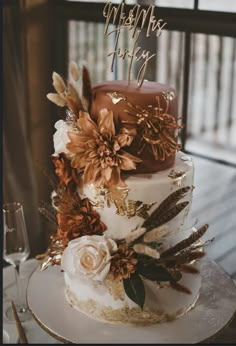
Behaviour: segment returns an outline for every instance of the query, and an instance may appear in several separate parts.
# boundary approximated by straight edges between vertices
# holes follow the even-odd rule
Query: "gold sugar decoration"
[[[173,183],[177,185],[178,187],[182,187],[183,186],[183,182],[186,177],[186,173],[183,171],[182,170],[176,171],[173,169],[172,169],[168,176],[169,177],[172,179],[173,179]]]
[[[127,99],[123,94],[116,92],[109,92],[105,94],[110,97],[113,103],[114,104],[116,105],[117,104],[121,101],[125,101]]]
[[[93,205],[97,208],[104,208],[105,203],[109,207],[115,204],[116,210],[116,214],[123,216],[127,216],[129,218],[136,216],[138,216],[145,219],[149,216],[148,212],[155,203],[146,204],[141,201],[136,201],[127,199],[129,191],[128,187],[115,187],[107,188],[103,187],[96,187],[96,197]]]
[[[60,265],[63,252],[65,248],[65,246],[62,241],[61,239],[57,239],[55,236],[51,236],[51,243],[46,253],[39,255],[36,256],[36,259],[41,260],[42,260],[40,267],[41,267],[41,271],[45,270],[46,269],[51,265]]]
[[[150,105],[146,108],[143,108],[138,105],[132,105],[129,101],[128,106],[130,108],[125,110],[126,113],[134,118],[134,120],[124,120],[121,122],[129,125],[133,125],[137,127],[141,130],[142,136],[140,142],[138,143],[137,154],[140,155],[146,147],[146,146],[150,146],[153,155],[155,160],[159,160],[164,161],[169,156],[174,154],[178,150],[182,147],[177,143],[176,139],[176,135],[173,133],[174,131],[182,128],[182,126],[177,124],[176,118],[168,113],[170,101],[174,98],[174,92],[169,92],[167,93],[163,93],[159,96],[156,96],[157,105]],[[165,100],[165,109],[162,108],[160,100],[160,96]]]

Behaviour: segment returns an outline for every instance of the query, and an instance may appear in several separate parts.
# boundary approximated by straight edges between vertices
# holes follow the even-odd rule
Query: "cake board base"
[[[185,315],[180,318],[173,321],[141,327],[136,326],[116,325],[100,322],[90,318],[84,314],[72,308],[67,301],[64,292],[64,279],[59,267],[55,266],[42,271],[38,268],[34,271],[30,279],[27,291],[27,299],[29,307],[35,319],[43,329],[60,341],[67,343],[94,343],[98,344],[123,343],[142,343],[146,344],[151,343],[159,344],[172,343],[197,343],[205,341],[214,336],[224,328],[233,318],[236,308],[236,286],[226,272],[213,261],[206,258],[202,262],[202,285],[199,298],[194,309],[190,311]]]

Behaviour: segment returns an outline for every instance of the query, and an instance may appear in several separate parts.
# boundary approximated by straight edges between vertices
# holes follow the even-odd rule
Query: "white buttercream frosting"
[[[125,320],[124,314],[133,311],[138,321],[138,315],[143,318],[143,312],[152,313],[156,314],[154,320],[159,321],[166,320],[166,316],[177,316],[191,307],[196,300],[198,296],[201,284],[201,278],[200,274],[183,273],[182,277],[179,283],[187,287],[192,293],[188,294],[174,290],[167,284],[160,284],[143,278],[145,290],[145,298],[144,309],[142,310],[124,294],[115,298],[105,281],[101,282],[90,280],[87,275],[83,277],[74,275],[70,270],[69,266],[75,266],[71,262],[71,255],[68,251],[68,267],[64,267],[65,271],[64,275],[66,287],[67,297],[71,302],[72,306],[85,312],[90,313],[96,318],[108,319],[108,315],[112,315],[116,316],[114,321],[119,322],[119,318]],[[193,185],[194,169],[192,160],[181,152],[176,155],[175,163],[173,167],[164,171],[152,174],[142,174],[127,176],[125,180],[128,190],[128,199],[136,201],[140,201],[146,204],[154,204],[149,211],[150,214],[168,195],[180,188]],[[100,215],[102,220],[107,226],[106,236],[113,239],[132,238],[132,231],[141,227],[144,220],[142,217],[136,215],[132,217],[118,215],[116,207],[112,204],[109,208],[104,202],[104,206],[95,208]],[[165,235],[161,242],[160,253],[167,248],[188,237],[192,230],[186,228],[192,197],[192,189],[187,194],[181,201],[189,201],[189,206],[173,219],[165,225],[162,231]],[[88,185],[83,187],[82,195],[96,201],[96,191],[92,185]],[[102,307],[107,311],[100,314],[93,312],[94,306],[98,306],[102,311]],[[193,265],[199,268],[199,263],[197,260]],[[153,316],[149,315],[151,320],[153,323]],[[86,306],[92,311],[86,311]],[[72,301],[69,297],[73,297]]]

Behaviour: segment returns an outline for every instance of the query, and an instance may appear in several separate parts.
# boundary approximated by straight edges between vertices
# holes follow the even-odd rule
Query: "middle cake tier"
[[[109,237],[116,239],[126,238],[132,231],[141,226],[146,218],[165,199],[175,191],[181,188],[193,186],[194,170],[192,159],[187,156],[180,151],[176,156],[174,166],[170,168],[160,172],[149,174],[138,174],[125,177],[126,188],[116,188],[108,190],[104,188],[97,188],[92,184],[83,186],[79,191],[80,197],[87,197],[91,200],[100,216],[107,228],[105,234]],[[189,202],[186,208],[166,224],[168,228],[168,233],[177,232],[186,228],[190,208],[192,199],[192,188],[190,188],[187,194],[184,195],[180,202],[187,201]]]

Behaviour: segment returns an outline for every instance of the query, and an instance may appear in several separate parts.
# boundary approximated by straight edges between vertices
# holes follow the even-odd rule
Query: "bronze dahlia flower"
[[[79,180],[78,175],[75,169],[71,167],[71,165],[70,160],[66,157],[65,153],[61,153],[57,156],[51,156],[51,158],[55,166],[55,172],[59,179],[59,186],[66,186],[67,189],[72,192],[75,192],[79,184]]]
[[[135,169],[136,167],[135,163],[141,162],[141,160],[121,149],[125,146],[129,146],[133,140],[134,132],[123,128],[118,135],[115,132],[115,128],[113,118],[113,113],[103,108],[100,112],[97,122],[97,124],[91,119],[89,114],[81,111],[79,119],[77,121],[79,127],[81,131],[77,133],[68,132],[68,136],[70,141],[67,145],[67,149],[71,152],[75,154],[71,161],[72,167],[84,170],[84,183],[93,183],[98,186],[104,185],[106,187],[115,186],[123,186],[125,185],[120,176],[121,170],[127,171]]]
[[[133,274],[136,270],[136,265],[138,261],[137,259],[134,251],[127,248],[126,244],[123,244],[118,247],[118,251],[112,256],[111,262],[110,271],[113,275],[114,279],[125,279],[129,278],[131,274]]]
[[[63,240],[63,244],[66,245],[70,240],[86,235],[98,235],[103,234],[106,229],[105,224],[100,220],[100,216],[94,209],[88,198],[80,199],[77,194],[77,198],[72,196],[66,198],[71,198],[71,202],[62,199],[61,205],[58,206],[59,211],[57,215],[58,227],[57,234],[58,238]]]

